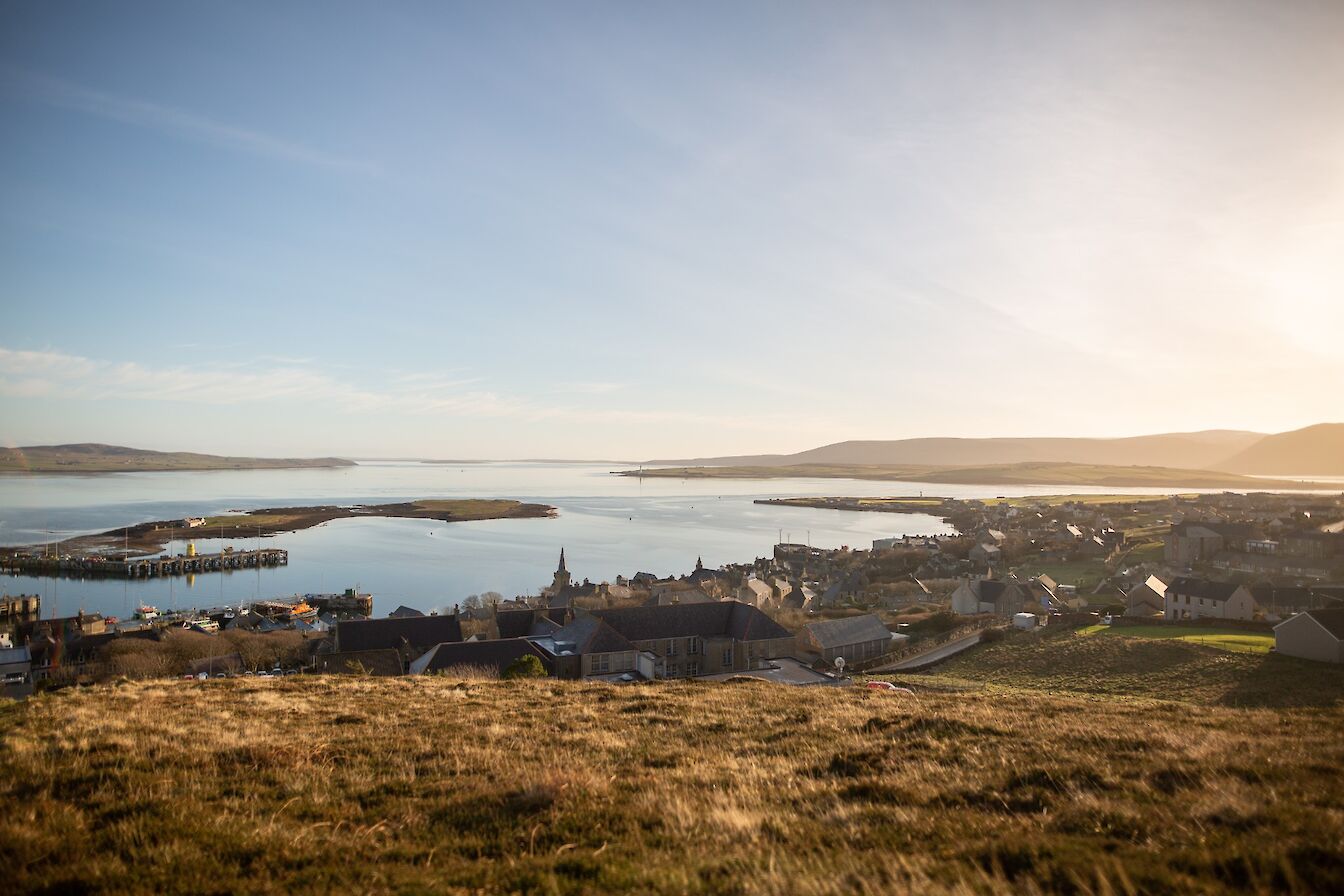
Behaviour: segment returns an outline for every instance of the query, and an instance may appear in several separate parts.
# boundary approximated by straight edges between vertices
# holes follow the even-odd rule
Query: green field
[[[1233,628],[1190,628],[1160,625],[1144,626],[1110,626],[1094,625],[1077,630],[1082,635],[1098,635],[1144,639],[1175,639],[1236,652],[1269,653],[1275,642],[1274,634],[1254,632]]]

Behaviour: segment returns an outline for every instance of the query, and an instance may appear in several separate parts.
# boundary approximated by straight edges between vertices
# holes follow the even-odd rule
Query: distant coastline
[[[743,479],[826,478],[975,485],[1080,485],[1114,487],[1159,487],[1220,488],[1252,491],[1339,490],[1339,483],[1271,479],[1232,473],[1147,466],[1124,466],[1037,462],[965,467],[922,465],[847,465],[805,464],[786,466],[733,466],[663,467],[613,471],[615,475],[631,477],[666,478]]]
[[[73,538],[50,545],[31,545],[0,548],[0,556],[51,550],[59,553],[82,554],[93,553],[138,554],[160,552],[170,540],[201,538],[245,539],[303,530],[336,519],[377,517],[438,520],[446,523],[497,519],[546,518],[553,516],[556,510],[553,506],[500,499],[423,499],[408,502],[374,505],[292,507],[261,509],[233,514],[202,518],[198,525],[188,528],[182,520],[154,521]]]
[[[355,461],[334,457],[312,458],[268,458],[224,456],[186,452],[164,452],[92,443],[65,445],[0,448],[0,473],[83,474],[121,472],[147,472],[335,468],[355,466]]]

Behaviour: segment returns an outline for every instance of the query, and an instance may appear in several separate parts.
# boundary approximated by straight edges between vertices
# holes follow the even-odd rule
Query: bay
[[[260,539],[262,545],[289,550],[287,567],[130,582],[117,579],[77,579],[6,575],[0,581],[6,593],[41,593],[45,617],[85,610],[124,617],[143,602],[166,608],[200,607],[355,587],[373,593],[378,616],[404,603],[423,610],[451,608],[469,594],[496,591],[507,596],[533,594],[549,583],[562,546],[574,580],[611,581],[643,570],[660,576],[690,572],[698,557],[709,567],[767,556],[780,539],[825,547],[868,547],[874,538],[906,534],[941,534],[952,530],[938,518],[919,514],[862,513],[753,504],[759,498],[817,495],[938,495],[963,498],[1068,493],[1148,493],[1152,490],[1069,486],[976,486],[828,479],[737,480],[640,478],[611,476],[611,465],[501,462],[451,465],[410,462],[361,462],[358,466],[329,469],[0,476],[0,545],[39,543],[149,521],[269,507],[390,502],[423,498],[507,498],[556,506],[555,518],[446,523],[425,520],[344,519],[307,530]],[[196,538],[197,551],[255,547],[258,540]],[[177,540],[171,550],[183,552],[186,541]]]

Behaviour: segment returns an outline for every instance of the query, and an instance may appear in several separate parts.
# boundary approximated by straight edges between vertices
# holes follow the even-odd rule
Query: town
[[[1177,637],[1323,662],[1344,663],[1344,498],[1340,496],[1225,493],[1152,497],[1090,495],[1003,499],[791,499],[781,502],[890,513],[893,506],[942,514],[959,534],[884,538],[865,548],[826,549],[779,543],[768,557],[667,577],[643,571],[601,582],[573,581],[563,549],[551,581],[531,596],[473,595],[437,610],[401,606],[383,618],[370,618],[373,597],[353,590],[174,613],[143,607],[129,621],[89,614],[41,619],[37,596],[6,597],[0,604],[0,662],[6,696],[21,697],[40,689],[125,676],[209,678],[290,674],[537,676],[617,682],[691,678],[718,680],[744,676],[794,685],[839,685],[932,668],[954,655],[1009,634],[1105,626],[1130,637]]]

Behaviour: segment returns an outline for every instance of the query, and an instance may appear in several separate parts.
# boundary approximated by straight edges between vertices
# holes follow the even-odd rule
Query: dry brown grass
[[[790,689],[763,683],[618,685],[548,681],[463,682],[442,678],[306,678],[286,680],[134,683],[66,691],[0,709],[0,860],[11,892],[589,892],[793,894],[922,892],[1338,892],[1344,885],[1344,791],[1338,785],[1344,760],[1340,709],[1292,710],[1213,708],[1015,693],[921,693],[909,698],[859,689]]]

